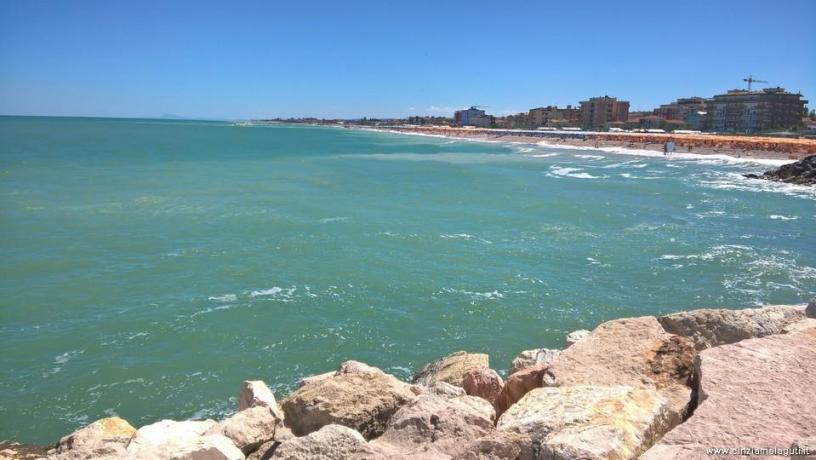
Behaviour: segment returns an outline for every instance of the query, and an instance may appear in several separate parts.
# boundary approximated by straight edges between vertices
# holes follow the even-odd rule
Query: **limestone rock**
[[[341,460],[359,457],[373,456],[375,451],[367,445],[366,441],[360,433],[350,428],[335,424],[330,424],[305,436],[291,439],[280,444],[270,458],[277,460],[302,460],[306,459]]]
[[[335,373],[335,376],[344,374],[355,373],[383,373],[383,371],[377,368],[358,361],[348,360],[343,362]]]
[[[45,458],[48,452],[46,448],[38,446],[20,443],[12,441],[0,441],[0,460],[36,460]]]
[[[453,456],[453,460],[534,460],[539,458],[537,454],[540,450],[540,444],[533,442],[529,436],[523,435],[518,433],[503,431],[497,431],[467,443]]]
[[[137,458],[149,458],[154,459],[167,458],[171,460],[245,460],[244,454],[226,437],[222,435],[206,435],[194,439],[186,443],[180,443],[175,446],[173,450],[161,448],[151,453],[151,455],[139,457]]]
[[[238,411],[242,411],[249,408],[259,406],[263,406],[271,408],[273,412],[278,418],[283,418],[278,408],[277,402],[273,393],[263,381],[257,380],[248,380],[243,382],[239,396]]]
[[[790,324],[783,329],[783,333],[787,334],[792,333],[801,332],[807,329],[816,327],[816,319],[812,318],[806,318],[799,321]]]
[[[460,448],[464,442],[478,438],[494,431],[495,412],[491,404],[481,398],[473,396],[449,397],[426,393],[399,409],[390,420],[384,434],[371,443],[385,452],[398,452],[410,458],[425,455],[438,458],[450,454]]]
[[[190,447],[210,429],[216,424],[213,420],[195,421],[183,421],[163,420],[152,424],[144,426],[137,430],[127,446],[126,457],[135,459],[142,458],[150,458],[163,459],[170,458],[170,454]],[[214,441],[219,444],[224,444],[218,440]]]
[[[734,343],[747,339],[782,333],[786,326],[805,318],[805,312],[803,308],[798,306],[768,306],[763,308],[744,309],[740,310],[718,309],[705,309],[676,313],[660,317],[658,320],[665,330],[670,333],[690,338],[698,350],[726,344]]]
[[[590,331],[586,330],[577,330],[568,334],[565,338],[565,348],[569,348],[571,346],[590,335]]]
[[[123,455],[128,444],[137,430],[123,419],[118,417],[108,417],[96,421],[62,438],[56,445],[56,459],[76,459],[91,458],[98,459],[119,457]]]
[[[301,388],[309,384],[319,382],[334,377],[337,371],[331,371],[326,373],[305,377],[298,381],[298,387]]]
[[[610,321],[602,324],[587,337],[562,352],[546,371],[544,382],[545,386],[588,385],[603,385],[654,386],[667,400],[676,425],[686,416],[691,396],[691,388],[696,352],[692,343],[688,339],[666,333],[653,316]]]
[[[330,424],[337,424],[356,429],[366,438],[375,437],[382,433],[388,420],[400,406],[417,397],[411,390],[411,386],[390,375],[382,373],[354,373],[340,375],[308,384],[297,390],[282,402],[287,424],[297,436],[303,436]]]
[[[511,375],[514,373],[526,368],[539,364],[549,364],[560,354],[560,350],[542,348],[540,349],[526,350],[521,352],[517,357],[513,359],[509,372]]]
[[[499,416],[531,390],[542,386],[542,381],[548,366],[540,364],[522,370],[509,376],[496,402],[497,417]]]
[[[453,397],[464,396],[468,393],[461,387],[449,384],[445,382],[434,382],[431,386],[427,387],[427,393],[435,394],[440,396],[449,397]]]
[[[437,381],[441,381],[455,385],[462,386],[464,375],[471,370],[482,368],[489,368],[489,358],[487,354],[469,353],[463,351],[459,351],[428,364],[414,376],[413,382],[427,386]]]
[[[647,452],[642,458],[648,460],[662,460],[668,458],[704,458],[706,447],[787,447],[797,440],[813,436],[816,423],[816,377],[812,367],[816,360],[816,327],[794,333],[769,336],[716,347],[702,351],[699,356],[700,376],[700,404],[690,418],[664,436],[659,443]]]
[[[264,443],[255,451],[247,455],[247,460],[267,460],[274,457],[273,455],[279,445],[295,437],[289,429],[284,426],[279,425],[276,430],[274,438]]]
[[[487,368],[470,370],[463,378],[463,387],[468,395],[480,397],[484,399],[492,405],[495,405],[499,395],[504,386],[503,380],[494,370]]]
[[[221,434],[229,438],[244,454],[248,454],[258,449],[260,445],[275,438],[276,430],[282,420],[274,414],[276,410],[266,406],[256,406],[241,411],[211,427],[205,434]]]
[[[590,460],[599,459],[626,459],[635,458],[651,446],[653,442],[670,428],[670,414],[665,400],[652,388],[624,386],[595,386],[577,385],[565,387],[545,387],[532,390],[502,415],[497,424],[498,430],[513,432],[529,436],[534,441],[541,444],[541,458]]]

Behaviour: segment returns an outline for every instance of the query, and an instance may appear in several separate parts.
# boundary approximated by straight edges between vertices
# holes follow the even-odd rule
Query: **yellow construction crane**
[[[748,83],[748,91],[751,91],[752,83],[768,83],[767,81],[755,79],[750,74],[748,78],[745,78],[742,80]]]

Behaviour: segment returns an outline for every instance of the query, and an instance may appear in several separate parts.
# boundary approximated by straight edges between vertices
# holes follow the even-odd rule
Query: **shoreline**
[[[628,133],[575,132],[552,131],[533,132],[510,130],[473,129],[441,127],[357,127],[366,130],[399,134],[446,138],[467,141],[518,144],[557,148],[567,148],[670,159],[719,159],[728,161],[747,162],[775,166],[792,163],[816,152],[816,140],[787,139],[709,135]],[[677,150],[669,155],[663,155],[663,142],[673,139],[677,145]]]
[[[431,458],[462,460],[480,458],[536,460],[545,448],[552,458],[574,458],[575,452],[588,454],[580,458],[605,459],[609,458],[657,460],[668,458],[704,458],[704,447],[725,446],[736,436],[751,445],[813,453],[816,439],[810,429],[816,422],[816,413],[802,410],[816,398],[816,375],[800,365],[816,359],[816,298],[806,305],[773,305],[743,309],[706,309],[611,320],[598,325],[593,331],[581,330],[566,335],[563,348],[522,350],[512,362],[506,380],[495,371],[487,354],[458,351],[427,364],[408,383],[363,362],[348,360],[334,371],[303,378],[296,389],[279,402],[263,380],[247,380],[241,385],[236,412],[222,420],[163,420],[137,428],[115,414],[80,428],[47,447],[0,441],[0,459],[137,459],[242,460],[331,458],[368,459]],[[573,412],[558,410],[565,406],[575,408]]]

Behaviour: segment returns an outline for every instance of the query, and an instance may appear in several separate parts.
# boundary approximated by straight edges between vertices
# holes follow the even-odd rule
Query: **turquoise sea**
[[[226,122],[1,117],[0,132],[0,437],[45,444],[97,418],[116,413],[138,426],[166,418],[214,417],[232,412],[241,380],[263,378],[283,398],[300,377],[330,370],[347,358],[364,361],[406,379],[425,362],[460,349],[489,353],[493,367],[503,370],[521,349],[561,346],[564,333],[618,317],[655,314],[700,307],[744,307],[767,303],[800,303],[816,294],[816,189],[742,179],[741,173],[765,170],[768,166],[709,159],[647,157],[600,151],[465,141],[336,128],[299,126],[238,127]]]

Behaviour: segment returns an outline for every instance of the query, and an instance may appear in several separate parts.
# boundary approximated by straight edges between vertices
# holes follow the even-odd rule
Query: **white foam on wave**
[[[235,305],[222,305],[215,307],[210,307],[193,313],[189,318],[194,318],[200,315],[207,314],[213,312],[231,309],[235,307]]]
[[[573,155],[577,158],[593,160],[597,160],[606,158],[606,157],[598,155],[577,154]]]
[[[454,239],[465,240],[469,241],[472,240],[481,242],[487,244],[492,244],[492,242],[472,235],[465,233],[461,233],[457,234],[441,234],[440,237],[444,239]]]
[[[769,218],[773,220],[796,220],[800,217],[796,216],[789,216],[779,215],[773,214],[775,215],[770,215]]]
[[[237,300],[237,296],[234,294],[224,294],[226,295],[216,296],[212,296],[208,297],[208,300],[223,302],[234,302]]]
[[[741,173],[713,171],[707,173],[698,183],[703,186],[714,189],[756,192],[767,192],[780,193],[794,197],[816,200],[816,187],[757,179],[751,179],[744,177]]]
[[[251,291],[249,295],[254,298],[259,297],[269,297],[275,300],[284,302],[288,302],[292,301],[292,297],[296,291],[297,287],[283,288],[275,286],[268,289]]]
[[[320,223],[325,223],[340,222],[349,220],[349,217],[339,216],[335,217],[328,217],[319,219]]]
[[[528,155],[529,157],[540,158],[545,158],[557,156],[560,154],[556,153],[547,153],[545,154],[536,154]]]
[[[597,179],[602,178],[607,176],[594,176],[590,174],[585,172],[580,168],[575,168],[555,166],[551,166],[548,175],[555,177],[567,177],[583,179]]]

